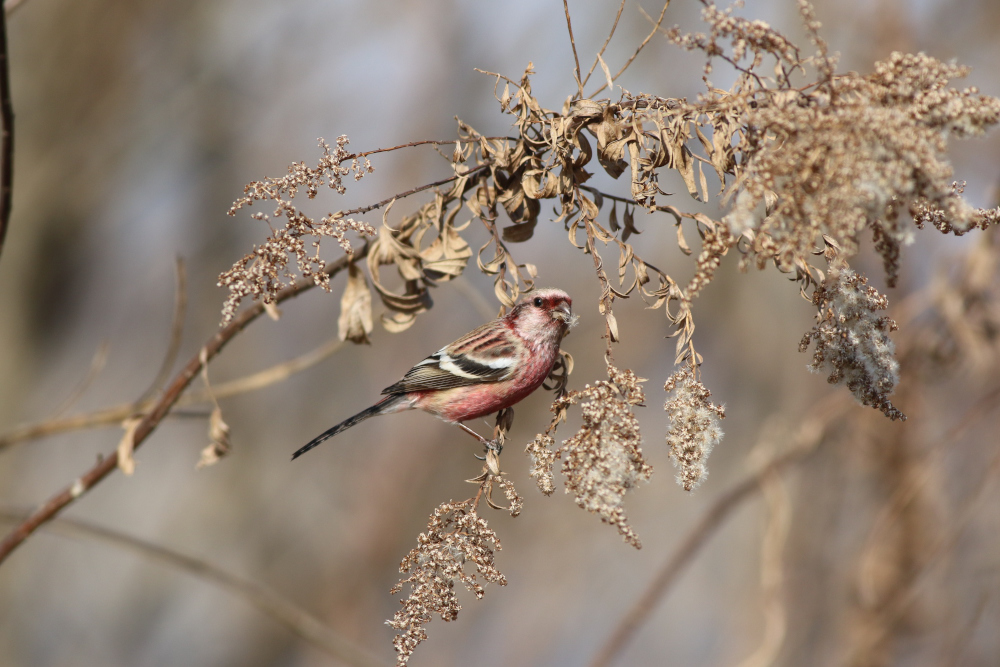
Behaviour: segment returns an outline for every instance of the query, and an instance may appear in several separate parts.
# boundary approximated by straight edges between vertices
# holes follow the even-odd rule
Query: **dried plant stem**
[[[423,140],[411,142],[387,148],[381,148],[354,154],[347,155],[344,160],[348,160],[366,157],[371,155],[399,150],[405,148],[414,147],[424,145],[452,145],[456,143],[469,143],[478,142],[480,137],[465,139],[433,140]],[[516,137],[482,137],[488,140],[504,140],[517,141]]]
[[[176,283],[173,315],[169,342],[160,369],[147,390],[134,402],[137,406],[145,402],[159,391],[169,378],[171,369],[176,361],[180,349],[187,303],[187,281],[186,268],[182,258],[177,256],[175,266],[175,279]]]
[[[563,0],[564,9],[566,22],[570,40],[575,63],[574,77],[578,87],[578,93],[579,97],[583,98],[583,84],[581,80],[581,70],[574,37],[572,27],[568,4],[568,0]]]
[[[616,80],[631,64],[659,29],[671,0],[666,0],[662,8],[659,16],[650,32],[637,48],[633,54],[612,78],[612,82]],[[604,83],[589,96],[589,100],[595,97],[607,87],[607,83]],[[645,14],[644,10],[640,6],[640,10]]]
[[[384,667],[387,663],[376,658],[341,636],[316,617],[284,597],[257,583],[240,578],[210,563],[178,552],[172,549],[101,526],[76,519],[62,518],[54,520],[45,526],[45,530],[71,536],[80,535],[132,552],[217,585],[252,605],[305,641],[346,664],[358,667]],[[0,520],[14,522],[24,521],[30,512],[0,505]]]
[[[73,405],[81,398],[103,370],[108,359],[110,348],[109,341],[105,339],[94,353],[87,373],[53,414],[49,421],[57,419],[70,410]],[[0,449],[3,448],[4,437],[0,435]]]
[[[5,12],[0,12],[0,117],[3,127],[0,136],[0,254],[2,254],[12,206],[13,161],[14,141],[13,130],[14,116],[11,98],[7,41],[6,14],[10,10],[5,8]]]
[[[206,362],[213,358],[246,326],[265,312],[264,303],[258,302],[238,315],[226,326],[213,335],[174,378],[150,412],[146,413],[134,431],[134,449],[138,448],[163,420],[202,368],[202,357]],[[0,544],[0,564],[42,525],[53,518],[115,470],[118,464],[118,453],[114,450],[64,489],[53,496],[9,533]],[[305,279],[281,290],[275,300],[275,304],[292,298],[316,286],[314,279]],[[348,257],[345,256],[327,265],[325,271],[332,276],[348,267]],[[367,243],[355,254],[355,260],[366,255],[369,247]]]
[[[345,211],[339,213],[340,217],[362,214],[378,209],[389,204],[398,199],[404,198],[420,192],[428,190],[471,175],[487,169],[492,165],[492,161],[487,161],[482,164],[475,167],[465,172],[457,174],[451,177],[420,186],[393,196],[371,205]]]
[[[636,206],[639,204],[632,198],[623,197],[607,193],[590,186],[584,185],[580,185],[579,188],[583,190],[610,200],[624,203]]]
[[[598,64],[613,36],[615,32],[621,15],[626,4],[626,0],[622,0],[620,4],[612,26],[606,39],[598,53],[586,76],[581,83],[581,88],[586,85]]]
[[[825,435],[827,427],[849,403],[840,394],[834,394],[819,403],[813,410],[813,416],[805,418],[799,428],[793,445],[773,458],[758,470],[723,493],[704,514],[699,522],[692,528],[665,562],[644,592],[622,619],[591,662],[589,667],[610,667],[619,656],[669,591],[684,569],[732,513],[760,491],[763,483],[768,477],[801,460],[814,451]]]

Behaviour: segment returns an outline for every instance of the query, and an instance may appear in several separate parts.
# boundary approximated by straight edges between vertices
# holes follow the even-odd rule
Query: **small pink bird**
[[[577,319],[571,314],[571,298],[560,289],[539,289],[526,296],[505,316],[479,327],[415,365],[397,382],[381,391],[386,397],[374,405],[324,432],[293,454],[293,460],[328,439],[370,417],[412,409],[420,409],[453,423],[475,419],[514,405],[537,389],[548,376],[559,356],[560,342]]]

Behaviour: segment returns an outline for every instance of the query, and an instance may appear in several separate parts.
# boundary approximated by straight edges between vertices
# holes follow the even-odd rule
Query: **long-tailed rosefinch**
[[[559,355],[560,342],[577,318],[572,317],[570,297],[560,289],[539,289],[524,298],[506,315],[476,329],[421,361],[408,371],[401,380],[383,390],[384,398],[374,405],[326,431],[294,453],[293,460],[326,440],[370,417],[412,409],[420,409],[453,423],[475,419],[514,405],[538,388],[550,373]]]

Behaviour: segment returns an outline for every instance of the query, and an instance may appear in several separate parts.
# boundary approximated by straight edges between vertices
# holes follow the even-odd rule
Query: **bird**
[[[572,314],[572,301],[568,294],[559,288],[534,289],[521,299],[506,315],[481,326],[425,358],[414,366],[398,381],[381,391],[383,398],[373,405],[322,433],[293,454],[293,460],[325,441],[371,417],[413,409],[419,409],[463,427],[461,422],[482,417],[515,404],[536,390],[547,378],[560,355],[560,342],[579,319]]]

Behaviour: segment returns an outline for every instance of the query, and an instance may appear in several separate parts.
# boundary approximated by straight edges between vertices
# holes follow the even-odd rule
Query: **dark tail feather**
[[[295,452],[292,457],[292,461],[317,446],[323,442],[369,418],[386,412],[397,405],[403,396],[398,395],[392,395],[329,429]]]

